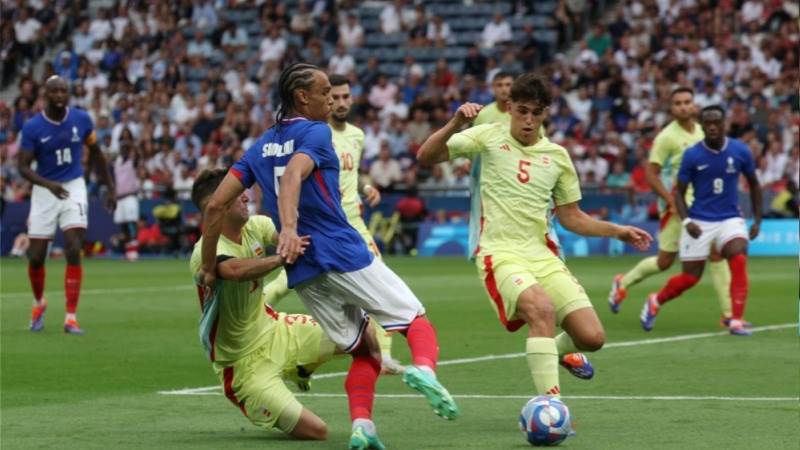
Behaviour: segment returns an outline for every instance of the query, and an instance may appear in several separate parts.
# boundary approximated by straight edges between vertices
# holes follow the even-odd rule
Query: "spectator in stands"
[[[403,180],[403,176],[400,165],[397,160],[392,158],[391,150],[387,140],[380,141],[380,149],[377,160],[372,163],[369,171],[369,175],[373,182],[383,191],[391,191],[395,190],[397,184]]]
[[[471,75],[478,79],[481,79],[485,77],[486,69],[486,57],[481,54],[477,45],[471,45],[463,62],[462,75]]]
[[[414,23],[416,15],[414,10],[406,7],[406,2],[402,0],[395,0],[391,3],[386,5],[381,11],[379,18],[381,31],[385,34],[393,34],[407,29],[410,25]]]
[[[426,38],[429,43],[437,47],[444,47],[455,42],[449,25],[445,22],[441,16],[435,15],[427,26]]]
[[[201,29],[216,29],[218,25],[218,15],[211,0],[194,0],[192,9],[191,22],[194,27]]]
[[[415,18],[413,23],[409,28],[407,45],[410,47],[424,47],[429,45],[428,34],[428,22],[424,10],[415,10]],[[422,8],[422,4],[418,4],[416,8]]]
[[[72,45],[76,54],[82,56],[89,52],[93,45],[95,40],[94,36],[89,31],[89,19],[83,19],[80,23],[78,29],[72,37]]]
[[[424,200],[420,198],[415,187],[411,187],[406,191],[406,195],[397,202],[396,209],[400,216],[401,231],[400,236],[400,242],[404,253],[416,253],[417,239],[420,224],[425,220],[427,213]]]
[[[601,157],[599,155],[596,147],[592,145],[588,147],[585,155],[583,159],[575,163],[576,167],[581,179],[582,184],[589,181],[589,173],[593,174],[597,181],[605,179],[608,174],[608,161]]]
[[[605,184],[608,188],[615,189],[629,189],[632,185],[630,174],[625,171],[625,165],[623,161],[617,159],[612,166],[612,172],[606,179]]]
[[[390,103],[395,97],[398,89],[397,85],[391,82],[386,74],[380,74],[378,77],[377,82],[370,90],[368,100],[371,106],[380,110]]]
[[[481,46],[488,49],[494,48],[497,44],[511,41],[513,37],[510,24],[504,19],[503,15],[500,11],[496,11],[493,15],[492,21],[485,25],[481,34]]]
[[[286,51],[287,45],[286,39],[283,37],[282,30],[279,26],[273,24],[269,29],[267,36],[262,39],[259,48],[259,60],[263,63],[275,62],[276,63],[282,59]]]
[[[246,30],[241,23],[225,22],[223,25],[223,30],[221,38],[221,47],[228,57],[233,57],[238,53],[246,50],[249,38]]]
[[[362,46],[364,41],[364,30],[358,21],[356,15],[352,13],[347,14],[346,22],[341,24],[339,28],[339,33],[340,41],[348,51]]]
[[[349,73],[355,69],[355,61],[351,55],[347,53],[347,50],[343,44],[339,43],[336,47],[336,53],[332,55],[328,64],[328,72],[332,74],[345,75]]]
[[[41,23],[35,18],[31,16],[27,7],[23,3],[23,6],[16,9],[16,16],[13,21],[16,40],[20,56],[20,62],[27,65],[32,64],[39,51],[38,46],[41,39]]]
[[[443,89],[446,89],[454,85],[456,81],[454,74],[450,70],[446,58],[439,58],[436,62],[434,72],[432,75],[436,86]]]
[[[419,188],[425,190],[445,190],[451,188],[454,184],[453,177],[445,170],[446,164],[437,164],[431,167],[431,174],[425,181],[419,184]]]
[[[339,40],[339,29],[334,22],[333,22],[329,11],[326,10],[321,12],[317,19],[317,23],[315,29],[316,30],[315,35],[322,39],[327,45],[335,45]]]
[[[587,35],[586,39],[587,47],[594,51],[598,58],[602,58],[612,47],[612,41],[611,36],[603,26],[601,23],[596,23],[591,32]]]
[[[305,1],[299,1],[298,8],[292,16],[289,26],[291,32],[301,36],[304,42],[306,42],[312,33],[314,24],[313,18],[311,12],[308,8]]]

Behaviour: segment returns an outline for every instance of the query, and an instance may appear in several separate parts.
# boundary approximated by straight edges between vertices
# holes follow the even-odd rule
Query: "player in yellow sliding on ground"
[[[368,184],[359,189],[359,168],[363,149],[364,131],[346,121],[353,103],[348,79],[339,75],[330,75],[329,80],[332,87],[331,92],[334,102],[329,122],[332,132],[333,144],[339,159],[340,169],[340,188],[342,196],[342,206],[349,222],[363,238],[369,249],[379,259],[381,254],[362,218],[362,204],[359,191],[363,193],[369,206],[376,206],[381,200],[380,191]],[[391,357],[392,335],[381,328],[376,321],[371,321],[381,348],[382,365],[381,370],[383,374],[399,374],[405,369],[399,362]],[[282,268],[275,280],[265,286],[263,293],[265,302],[273,306],[289,293],[286,271]]]
[[[581,196],[577,174],[566,149],[549,141],[541,132],[541,123],[548,115],[552,98],[548,83],[533,74],[523,74],[513,82],[510,95],[511,126],[494,123],[477,126],[458,132],[478,114],[481,105],[469,103],[462,105],[448,123],[426,140],[417,156],[422,164],[430,165],[458,157],[478,154],[482,156],[481,177],[481,226],[476,262],[479,274],[502,325],[512,333],[527,324],[526,355],[537,395],[560,396],[558,365],[568,354],[584,363],[565,366],[574,376],[591,379],[593,370],[585,356],[578,351],[596,351],[603,346],[605,337],[603,327],[582,286],[571,274],[565,264],[546,243],[548,204],[554,198],[558,219],[564,227],[580,235],[614,237],[642,249],[648,248],[652,239],[644,230],[593,219],[577,206]],[[565,331],[555,336],[555,325],[559,325]]]
[[[295,381],[301,390],[308,390],[312,371],[336,355],[344,353],[326,336],[319,324],[308,315],[278,313],[262,303],[261,288],[267,274],[286,263],[280,255],[267,255],[266,248],[276,244],[278,234],[272,220],[265,216],[249,216],[247,207],[248,197],[243,194],[224,211],[221,235],[217,245],[217,283],[207,291],[199,290],[202,313],[199,334],[207,355],[228,399],[255,425],[265,429],[277,429],[297,439],[326,440],[328,426],[322,419],[300,403],[283,381]],[[192,186],[192,200],[202,212],[228,171],[223,169],[203,171]],[[202,239],[196,243],[190,262],[190,270],[197,284],[200,280]]]
[[[649,159],[649,165],[647,171],[647,181],[660,198],[661,214],[658,241],[659,250],[658,255],[645,258],[625,274],[617,274],[613,280],[608,302],[612,312],[617,313],[623,300],[627,297],[627,290],[647,278],[670,268],[676,259],[682,226],[677,213],[673,196],[679,167],[685,150],[703,139],[704,135],[702,128],[695,120],[696,112],[692,88],[680,87],[672,91],[670,111],[674,120],[662,129],[655,138]],[[731,299],[729,289],[732,277],[726,261],[715,250],[708,259],[714,288],[718,298],[722,315],[721,325],[727,327],[732,316]],[[693,195],[691,189],[687,194],[687,204],[691,205]]]

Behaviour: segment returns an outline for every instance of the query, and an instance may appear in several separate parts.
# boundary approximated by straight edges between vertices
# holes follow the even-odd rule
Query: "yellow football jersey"
[[[704,133],[699,123],[695,123],[693,131],[689,133],[676,121],[672,121],[658,133],[653,143],[649,158],[649,162],[658,164],[662,167],[661,178],[666,189],[670,191],[675,187],[678,173],[685,150],[703,139]],[[691,205],[693,198],[693,188],[689,185],[686,195],[687,204]],[[665,206],[663,200],[659,198],[659,204],[663,210]]]
[[[581,197],[578,177],[568,152],[562,147],[551,142],[544,135],[534,146],[524,146],[511,136],[509,126],[496,123],[475,126],[452,136],[447,143],[450,158],[481,154],[480,188],[481,196],[481,229],[478,254],[509,253],[528,259],[540,259],[554,257],[552,251],[548,248],[545,236],[548,230],[548,205],[552,197],[558,206],[580,201]]]
[[[212,361],[222,364],[240,359],[261,346],[269,339],[269,331],[274,325],[275,319],[269,315],[261,299],[263,284],[263,279],[242,282],[218,279],[214,287],[213,295],[204,306],[200,329],[200,337],[208,355]],[[217,247],[217,257],[254,258],[265,256],[266,247],[277,243],[277,233],[273,222],[267,216],[251,216],[242,230],[241,245],[229,240],[221,234]],[[190,269],[193,276],[200,270],[202,259],[201,255],[202,238],[195,244],[190,261]]]
[[[347,122],[344,131],[339,131],[331,127],[333,145],[340,162],[340,188],[343,208],[348,220],[352,225],[356,220],[361,221],[361,200],[358,190],[358,177],[364,142],[364,131]]]
[[[507,125],[510,125],[511,119],[511,115],[507,112],[503,112],[498,109],[496,102],[492,102],[481,109],[478,115],[473,122],[473,125],[478,125],[490,123],[499,123]]]

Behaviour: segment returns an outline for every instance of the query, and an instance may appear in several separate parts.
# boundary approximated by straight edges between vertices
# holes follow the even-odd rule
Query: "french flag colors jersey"
[[[683,156],[678,176],[678,180],[694,187],[694,201],[689,211],[689,217],[706,221],[719,221],[741,216],[738,204],[738,185],[740,173],[751,175],[755,173],[755,168],[753,159],[749,149],[742,141],[727,137],[721,150],[717,151],[710,148],[702,141],[687,149]]]
[[[33,152],[37,164],[36,173],[49,180],[64,182],[72,180],[83,176],[82,156],[84,143],[89,144],[94,144],[93,125],[90,116],[83,110],[68,107],[65,117],[61,122],[56,122],[46,117],[43,112],[37,114],[23,125],[21,137],[21,151]]]
[[[290,288],[328,271],[350,272],[362,269],[371,263],[372,257],[359,233],[350,225],[342,208],[339,181],[339,160],[333,147],[331,130],[326,122],[312,121],[299,117],[285,121],[279,126],[273,127],[257,140],[233,166],[230,171],[248,188],[256,182],[262,189],[266,211],[273,219],[279,231],[281,227],[278,209],[278,198],[280,179],[293,155],[297,153],[303,153],[313,160],[315,167],[311,174],[302,182],[298,210],[298,234],[311,236],[311,244],[294,264],[287,266],[288,284]]]

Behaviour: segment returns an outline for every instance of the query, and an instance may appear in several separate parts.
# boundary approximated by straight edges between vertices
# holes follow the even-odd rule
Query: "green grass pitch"
[[[347,359],[337,360],[318,371],[335,375],[313,381],[312,394],[300,400],[329,423],[328,442],[292,442],[277,433],[254,428],[217,390],[200,391],[203,395],[165,395],[158,392],[214,386],[216,381],[197,338],[198,305],[185,260],[166,260],[137,262],[86,260],[79,318],[87,333],[83,338],[63,334],[63,261],[48,262],[46,293],[50,303],[45,330],[37,335],[27,331],[31,299],[25,261],[4,259],[2,264],[0,358],[0,446],[4,449],[51,448],[91,449],[170,448],[344,449],[350,430],[341,372],[347,368]],[[633,288],[619,315],[611,315],[605,302],[612,275],[630,268],[635,258],[571,259],[568,264],[589,293],[606,328],[608,347],[590,356],[597,373],[592,381],[581,381],[561,370],[562,392],[574,418],[577,433],[561,446],[570,449],[797,449],[800,444],[800,341],[798,337],[798,270],[796,258],[751,259],[748,316],[755,326],[785,325],[757,332],[750,338],[725,335],[718,324],[719,308],[708,279],[663,310],[652,333],[643,333],[637,320],[643,298],[667,279],[661,274]],[[517,428],[517,414],[533,390],[524,357],[514,356],[440,365],[439,377],[459,401],[463,416],[451,423],[435,417],[423,399],[413,397],[397,376],[380,378],[374,415],[381,437],[390,449],[509,449],[529,447]],[[524,333],[507,334],[496,319],[472,266],[462,259],[423,259],[389,258],[388,262],[423,300],[438,331],[442,362],[524,352]],[[395,338],[395,355],[408,362],[408,350],[402,337]],[[302,311],[300,303],[292,297],[280,304],[281,310]]]

